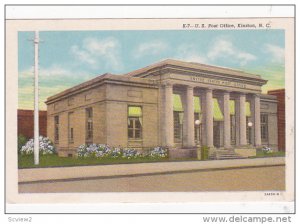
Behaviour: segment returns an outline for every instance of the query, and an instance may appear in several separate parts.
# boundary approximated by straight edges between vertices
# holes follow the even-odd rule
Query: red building
[[[18,135],[22,134],[23,135],[28,138],[33,138],[34,134],[34,111],[32,110],[25,110],[19,109],[18,112]],[[47,111],[39,111],[39,129],[40,135],[47,136]]]
[[[278,104],[277,118],[278,120],[278,149],[281,151],[285,151],[285,89],[277,89],[279,90],[274,90],[268,91],[268,94],[271,95],[277,96]]]

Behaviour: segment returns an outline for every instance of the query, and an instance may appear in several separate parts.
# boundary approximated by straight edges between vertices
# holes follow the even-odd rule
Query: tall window
[[[235,115],[230,115],[230,124],[231,122],[230,128],[231,144],[232,145],[236,145],[236,121],[235,117],[236,119]]]
[[[70,112],[68,115],[68,122],[69,128],[68,126],[69,130],[69,143],[73,143],[74,141],[74,136],[73,121],[74,123],[73,116],[73,112]]]
[[[268,141],[268,115],[266,114],[261,114],[261,137],[262,141],[266,141],[264,142]]]
[[[182,142],[182,124],[183,116],[183,112],[175,111],[173,112],[174,126],[174,140],[177,144],[178,143]]]
[[[183,125],[182,127],[183,121],[184,111],[181,96],[180,94],[173,94],[173,114],[174,132],[174,142],[177,143],[182,143],[182,131]]]
[[[201,124],[202,117],[201,113],[197,112],[195,112],[194,115],[194,133],[195,143],[197,144],[201,144],[202,140],[201,142],[202,139],[201,136],[202,134],[201,135],[202,126],[202,122]],[[197,125],[196,122],[196,120],[199,120],[200,122],[201,123]]]
[[[73,128],[70,128],[70,142],[73,143],[74,141],[74,137]]]
[[[250,123],[250,118],[248,117],[246,117],[246,134],[247,144],[252,144],[252,137],[251,133],[252,131],[252,127],[248,126],[249,121]]]
[[[54,119],[54,138],[56,143],[60,142],[59,141],[59,116],[55,116]]]
[[[195,121],[200,119],[199,113],[194,113],[194,131],[195,129],[194,134],[194,138],[196,142],[197,140],[199,135],[198,131],[199,125],[197,125],[196,126]]]
[[[86,111],[86,142],[88,143],[92,143],[93,141],[93,112],[92,108],[87,108]]]
[[[131,139],[141,139],[142,137],[142,108],[139,106],[129,106],[128,109],[128,138]]]
[[[230,131],[231,141],[231,145],[236,145],[236,124],[235,107],[235,101],[234,99],[230,99],[229,103],[230,113]],[[226,134],[225,132],[224,134]]]

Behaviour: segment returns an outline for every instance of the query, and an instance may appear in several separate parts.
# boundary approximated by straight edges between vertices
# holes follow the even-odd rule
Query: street
[[[97,192],[158,192],[207,191],[250,191],[265,190],[269,191],[280,190],[285,190],[285,166],[270,166],[268,167],[245,168],[237,169],[213,170],[207,170],[182,173],[137,176],[104,178],[89,180],[61,181],[37,183],[25,183],[19,184],[19,193],[48,193]]]

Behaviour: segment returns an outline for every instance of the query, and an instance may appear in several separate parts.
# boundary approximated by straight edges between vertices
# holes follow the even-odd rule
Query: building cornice
[[[45,102],[47,105],[55,102],[69,97],[97,87],[101,86],[105,84],[109,84],[122,85],[138,87],[147,88],[158,88],[157,81],[155,80],[136,77],[125,77],[120,75],[104,74],[93,79],[80,84],[71,88],[65,90],[59,93],[48,98]]]
[[[277,102],[278,101],[276,96],[267,94],[260,94],[259,97],[260,95],[260,100],[266,102]]]
[[[266,84],[267,80],[262,79],[260,75],[253,74],[244,72],[240,70],[231,69],[222,67],[201,64],[168,59],[169,60],[162,61],[158,63],[145,67],[126,74],[123,76],[137,77],[141,77],[145,78],[149,76],[154,76],[161,75],[167,73],[174,73],[185,74],[189,75],[194,74],[205,76],[209,78],[219,78],[237,80],[241,80],[249,82],[254,83],[261,86]]]

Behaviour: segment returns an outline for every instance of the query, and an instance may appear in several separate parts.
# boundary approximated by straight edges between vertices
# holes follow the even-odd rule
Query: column
[[[186,122],[183,124],[186,126],[184,130],[186,130],[186,136],[187,134],[185,146],[187,147],[191,147],[195,146],[194,131],[195,133],[194,126],[194,98],[193,87],[189,86],[188,86],[186,90],[186,107],[185,111],[186,115],[185,114]]]
[[[164,104],[165,105],[164,112],[164,117],[165,123],[164,121],[164,126],[165,144],[166,146],[171,147],[174,145],[174,133],[173,106],[173,88],[172,84],[167,84],[165,85]]]
[[[230,96],[229,92],[224,92],[223,95],[223,101],[222,99],[223,105],[224,123],[224,129],[223,133],[224,143],[224,148],[231,148],[231,141],[230,118],[230,103],[229,105]]]
[[[246,120],[245,105],[246,97],[244,93],[240,93],[239,98],[239,128],[239,141],[240,145],[245,145],[247,144],[246,133]]]
[[[205,111],[205,118],[206,136],[206,145],[209,147],[214,147],[213,142],[213,102],[212,89],[206,89],[205,92],[205,104],[206,102]]]
[[[261,124],[260,107],[260,96],[256,94],[254,96],[254,141],[255,141],[254,143],[256,147],[259,146],[261,146]]]

